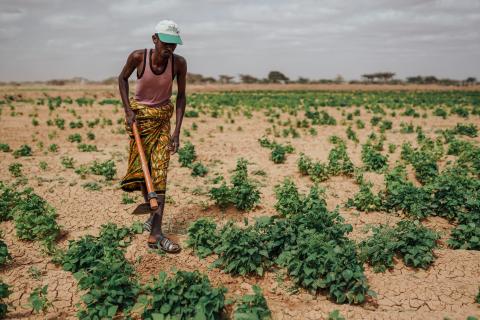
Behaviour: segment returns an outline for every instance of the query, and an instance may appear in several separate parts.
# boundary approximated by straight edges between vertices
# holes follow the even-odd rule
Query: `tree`
[[[268,78],[269,82],[277,83],[281,82],[285,82],[285,83],[289,81],[289,78],[287,77],[282,73],[278,71],[270,71],[268,75]]]
[[[241,74],[239,75],[242,82],[243,83],[256,83],[258,82],[258,78],[252,76],[247,74]]]
[[[219,75],[219,82],[225,84],[229,84],[232,79],[234,78],[233,76],[225,75]]]

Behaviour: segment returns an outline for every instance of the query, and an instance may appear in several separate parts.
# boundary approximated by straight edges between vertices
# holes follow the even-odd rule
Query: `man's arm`
[[[186,95],[185,91],[186,87],[186,81],[187,65],[186,61],[183,57],[179,56],[177,58],[178,63],[177,76],[177,87],[176,110],[176,126],[173,135],[173,146],[172,154],[177,153],[179,146],[179,138],[181,126],[183,119],[184,114],[186,105]]]
[[[135,114],[131,108],[129,101],[129,85],[128,80],[130,76],[137,67],[140,60],[141,62],[141,57],[137,51],[134,51],[128,56],[127,61],[120,74],[118,78],[119,88],[120,94],[125,112],[128,125],[131,126],[135,120]]]

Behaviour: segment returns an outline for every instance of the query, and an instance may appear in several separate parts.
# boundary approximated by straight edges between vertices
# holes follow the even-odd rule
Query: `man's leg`
[[[165,193],[161,193],[157,193],[158,207],[153,213],[152,229],[149,237],[148,242],[152,243],[163,238],[164,236],[162,232],[162,225],[163,215],[165,203]],[[165,248],[170,251],[175,251],[181,247],[169,239],[169,243],[165,245],[169,248]]]

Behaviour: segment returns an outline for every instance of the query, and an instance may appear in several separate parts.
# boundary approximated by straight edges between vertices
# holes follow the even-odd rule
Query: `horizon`
[[[469,77],[480,78],[480,2],[471,0],[455,1],[448,0],[406,1],[365,0],[352,3],[345,2],[304,0],[293,3],[285,1],[246,2],[241,4],[228,0],[211,0],[198,3],[190,0],[157,2],[141,0],[110,2],[104,1],[76,3],[58,0],[44,1],[25,0],[20,3],[10,0],[0,3],[0,22],[1,56],[0,81],[5,82],[43,81],[81,77],[95,82],[119,75],[130,52],[137,49],[154,47],[151,40],[155,24],[162,19],[171,19],[178,23],[184,44],[177,46],[175,53],[186,57],[188,65],[188,72],[216,78],[223,74],[238,78],[239,74],[248,74],[258,78],[265,78],[271,70],[279,70],[292,80],[304,77],[312,80],[333,79],[339,74],[347,81],[362,79],[360,75],[384,71],[395,72],[395,80],[420,75],[463,80]],[[157,12],[167,12],[171,13],[160,17]]]

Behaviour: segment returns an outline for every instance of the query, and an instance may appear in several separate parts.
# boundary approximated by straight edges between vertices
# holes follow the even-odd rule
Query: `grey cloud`
[[[118,74],[130,52],[137,48],[152,47],[151,36],[159,19],[172,19],[179,24],[185,45],[177,47],[177,52],[187,58],[190,71],[208,75],[248,73],[262,78],[269,70],[279,69],[291,77],[304,76],[312,78],[334,77],[339,73],[348,78],[359,78],[362,73],[383,70],[391,70],[401,77],[417,74],[433,73],[441,77],[463,78],[472,75],[480,78],[480,0],[360,0],[356,1],[310,0],[285,1],[281,0],[254,1],[212,0],[203,1],[185,0],[123,0],[119,1],[3,0],[0,4],[0,58],[14,62],[0,65],[0,80],[29,80],[79,76],[100,79]]]

